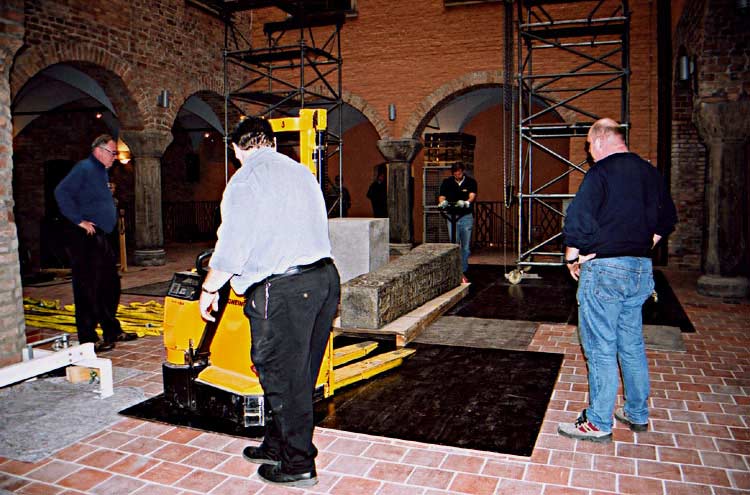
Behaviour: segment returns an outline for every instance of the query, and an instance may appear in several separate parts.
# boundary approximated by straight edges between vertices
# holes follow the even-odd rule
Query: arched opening
[[[116,139],[124,122],[120,108],[127,107],[125,120],[136,126],[139,122],[134,102],[121,79],[115,74],[97,65],[85,62],[71,62],[48,66],[36,74],[17,92],[12,102],[14,165],[13,186],[19,242],[19,252],[25,261],[22,266],[23,275],[27,276],[44,268],[57,268],[67,263],[67,258],[58,251],[50,252],[51,246],[63,244],[58,228],[61,222],[53,194],[54,188],[76,162],[90,154],[90,143],[100,134],[111,134]],[[132,164],[121,163],[110,169],[111,180],[117,184],[117,197],[122,208],[131,208],[134,182]]]
[[[511,120],[504,115],[503,85],[494,83],[466,87],[444,98],[424,115],[414,134],[428,145],[440,134],[470,137],[466,143],[474,143],[468,155],[461,159],[471,161],[468,171],[477,181],[479,190],[475,213],[473,243],[476,248],[492,249],[507,248],[512,255],[517,235],[518,213],[513,198],[518,186],[518,164],[510,162],[512,145],[514,149],[513,161],[518,162],[518,141],[516,129],[505,128],[506,123]],[[414,211],[415,241],[420,242],[443,242],[447,237],[447,226],[436,207],[437,190],[442,179],[450,175],[450,161],[433,160],[428,149],[422,151],[413,162],[414,190]],[[553,193],[568,193],[568,180],[553,180],[564,172],[564,166],[551,156],[540,156],[535,164],[535,175],[531,178],[533,187],[540,187],[552,181],[546,191]],[[541,140],[551,150],[563,156],[569,156],[570,144],[567,138]],[[542,222],[543,228],[551,231],[558,227],[560,220],[550,215],[549,221]],[[552,122],[563,122],[559,115],[551,113],[545,118]],[[541,238],[547,231],[534,233]],[[513,139],[508,139],[507,133],[513,133]],[[541,209],[540,216],[549,213]],[[535,102],[541,109],[544,103]]]
[[[367,197],[367,192],[370,185],[376,178],[374,174],[377,166],[383,163],[383,158],[377,148],[377,143],[379,135],[375,127],[361,111],[346,103],[341,106],[342,116],[343,153],[342,170],[338,170],[338,160],[334,159],[330,161],[327,171],[328,176],[326,192],[327,205],[330,211],[329,216],[338,217],[340,212],[337,201],[339,197],[337,178],[340,174],[345,192],[341,196],[345,204],[345,216],[354,217],[372,217],[373,213],[371,202]],[[339,109],[335,107],[329,115],[329,123],[337,122]]]
[[[212,91],[200,91],[188,97],[181,106],[172,127],[173,140],[162,156],[162,206],[164,237],[165,242],[184,242],[214,240],[220,216],[218,210],[225,185],[236,169],[231,161],[225,164],[223,133],[224,125],[224,97]],[[229,130],[239,121],[241,113],[234,105],[229,105]]]

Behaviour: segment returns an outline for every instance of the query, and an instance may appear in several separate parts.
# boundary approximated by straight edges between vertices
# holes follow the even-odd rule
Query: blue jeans
[[[466,273],[468,269],[468,260],[470,253],[470,245],[472,236],[473,224],[473,214],[466,214],[459,218],[456,223],[456,232],[461,250],[462,266],[462,272]],[[450,221],[447,221],[449,235],[449,239],[451,243],[455,242],[452,235],[452,226]]]
[[[618,359],[622,374],[625,399],[624,412],[633,423],[644,424],[648,422],[649,375],[642,329],[642,305],[652,292],[654,287],[651,260],[647,258],[631,257],[612,258],[592,259],[582,265],[577,293],[579,322],[579,335],[588,364],[589,402],[587,413],[588,420],[602,431],[607,432],[612,430],[612,418],[618,387]]]

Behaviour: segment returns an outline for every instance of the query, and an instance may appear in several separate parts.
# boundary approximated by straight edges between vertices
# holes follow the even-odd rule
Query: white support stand
[[[88,367],[94,367],[99,369],[100,385],[100,398],[106,398],[113,395],[112,365],[110,359],[96,357],[93,343],[85,343],[85,344],[68,347],[58,351],[50,351],[39,349],[33,351],[33,358],[27,347],[24,351],[24,361],[0,369],[0,387],[2,387],[40,375],[68,365],[78,365]]]

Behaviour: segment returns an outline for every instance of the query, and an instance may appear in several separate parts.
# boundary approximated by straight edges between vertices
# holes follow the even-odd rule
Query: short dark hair
[[[111,135],[107,134],[104,134],[100,135],[93,141],[91,145],[91,149],[93,150],[96,148],[106,144],[111,141],[116,141]]]
[[[454,172],[458,170],[465,170],[465,168],[464,164],[460,162],[455,162],[457,163],[453,163],[451,167],[451,172]]]
[[[258,117],[247,117],[239,123],[229,137],[231,142],[235,144],[241,149],[245,150],[253,147],[262,146],[272,146],[274,141],[274,133],[270,123],[265,119]]]

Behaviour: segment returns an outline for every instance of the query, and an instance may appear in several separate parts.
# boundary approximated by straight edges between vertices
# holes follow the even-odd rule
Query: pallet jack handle
[[[215,320],[214,322],[206,322],[198,347],[194,350],[191,361],[208,363],[211,345],[228,302],[231,287],[228,281],[224,286],[219,289],[219,307],[217,311],[213,313]],[[195,268],[200,277],[201,285],[208,272],[205,268],[206,260],[210,258],[215,249],[208,249],[199,254],[196,258]]]

